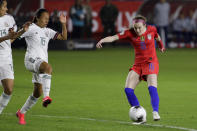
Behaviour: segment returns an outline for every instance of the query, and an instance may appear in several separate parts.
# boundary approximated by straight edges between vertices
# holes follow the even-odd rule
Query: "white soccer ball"
[[[134,106],[130,108],[129,115],[130,119],[135,122],[141,122],[146,121],[146,110],[141,106]]]

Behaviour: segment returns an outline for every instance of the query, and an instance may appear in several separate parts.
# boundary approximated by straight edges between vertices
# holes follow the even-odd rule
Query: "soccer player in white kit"
[[[51,29],[46,27],[48,23],[49,19],[49,14],[47,10],[45,9],[39,9],[36,13],[35,17],[32,24],[29,28],[21,37],[25,37],[25,38],[27,45],[27,49],[25,57],[25,65],[26,69],[32,72],[33,72],[33,76],[32,81],[34,84],[34,90],[32,95],[30,95],[23,106],[16,114],[19,119],[19,124],[23,125],[26,124],[24,116],[27,111],[35,104],[42,93],[42,91],[44,96],[43,101],[43,106],[47,108],[47,105],[51,103],[52,99],[49,96],[51,81],[52,68],[50,64],[48,64],[48,43],[50,39],[66,40],[67,39],[66,18],[67,17],[62,14],[60,15],[59,19],[62,25],[62,33],[60,34],[55,31]]]
[[[2,84],[3,88],[3,92],[1,96],[0,97],[0,114],[1,114],[3,110],[7,105],[10,100],[14,84],[14,77],[13,64],[12,57],[11,42],[12,42],[18,37],[24,33],[28,28],[28,24],[26,24],[22,27],[24,28],[18,32],[15,32],[17,29],[14,18],[10,15],[6,13],[8,9],[7,8],[7,1],[5,0],[0,0],[0,83]]]

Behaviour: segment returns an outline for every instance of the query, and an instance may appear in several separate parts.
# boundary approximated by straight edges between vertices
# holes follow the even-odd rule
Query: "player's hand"
[[[163,53],[167,50],[163,47],[164,48],[160,48],[160,51]]]
[[[62,13],[61,12],[59,19],[62,24],[66,24],[67,18],[66,20],[66,16]]]
[[[96,45],[97,48],[102,48],[102,40],[100,40]]]
[[[11,39],[16,39],[17,37],[17,33],[13,31],[15,30],[12,28],[9,29],[8,38]]]
[[[29,27],[32,22],[29,21],[27,22],[23,25],[23,30],[26,32],[29,28]]]

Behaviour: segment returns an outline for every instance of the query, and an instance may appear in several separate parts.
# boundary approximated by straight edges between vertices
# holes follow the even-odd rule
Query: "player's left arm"
[[[67,19],[66,21],[66,16],[62,13],[61,12],[59,19],[62,25],[62,33],[58,34],[57,37],[58,40],[67,40],[67,32],[66,23]]]
[[[165,48],[161,39],[160,35],[156,32],[155,35],[155,37],[154,37],[159,46],[160,51],[163,53],[164,53],[166,49]]]

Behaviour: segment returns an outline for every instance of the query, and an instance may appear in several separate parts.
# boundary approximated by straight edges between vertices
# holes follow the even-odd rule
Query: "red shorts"
[[[151,63],[147,63],[135,65],[135,63],[132,68],[129,69],[129,71],[133,70],[134,71],[138,74],[140,75],[140,80],[142,80],[147,81],[147,80],[146,76],[150,74],[157,74],[158,76],[159,70],[159,63],[157,62],[153,62]]]

